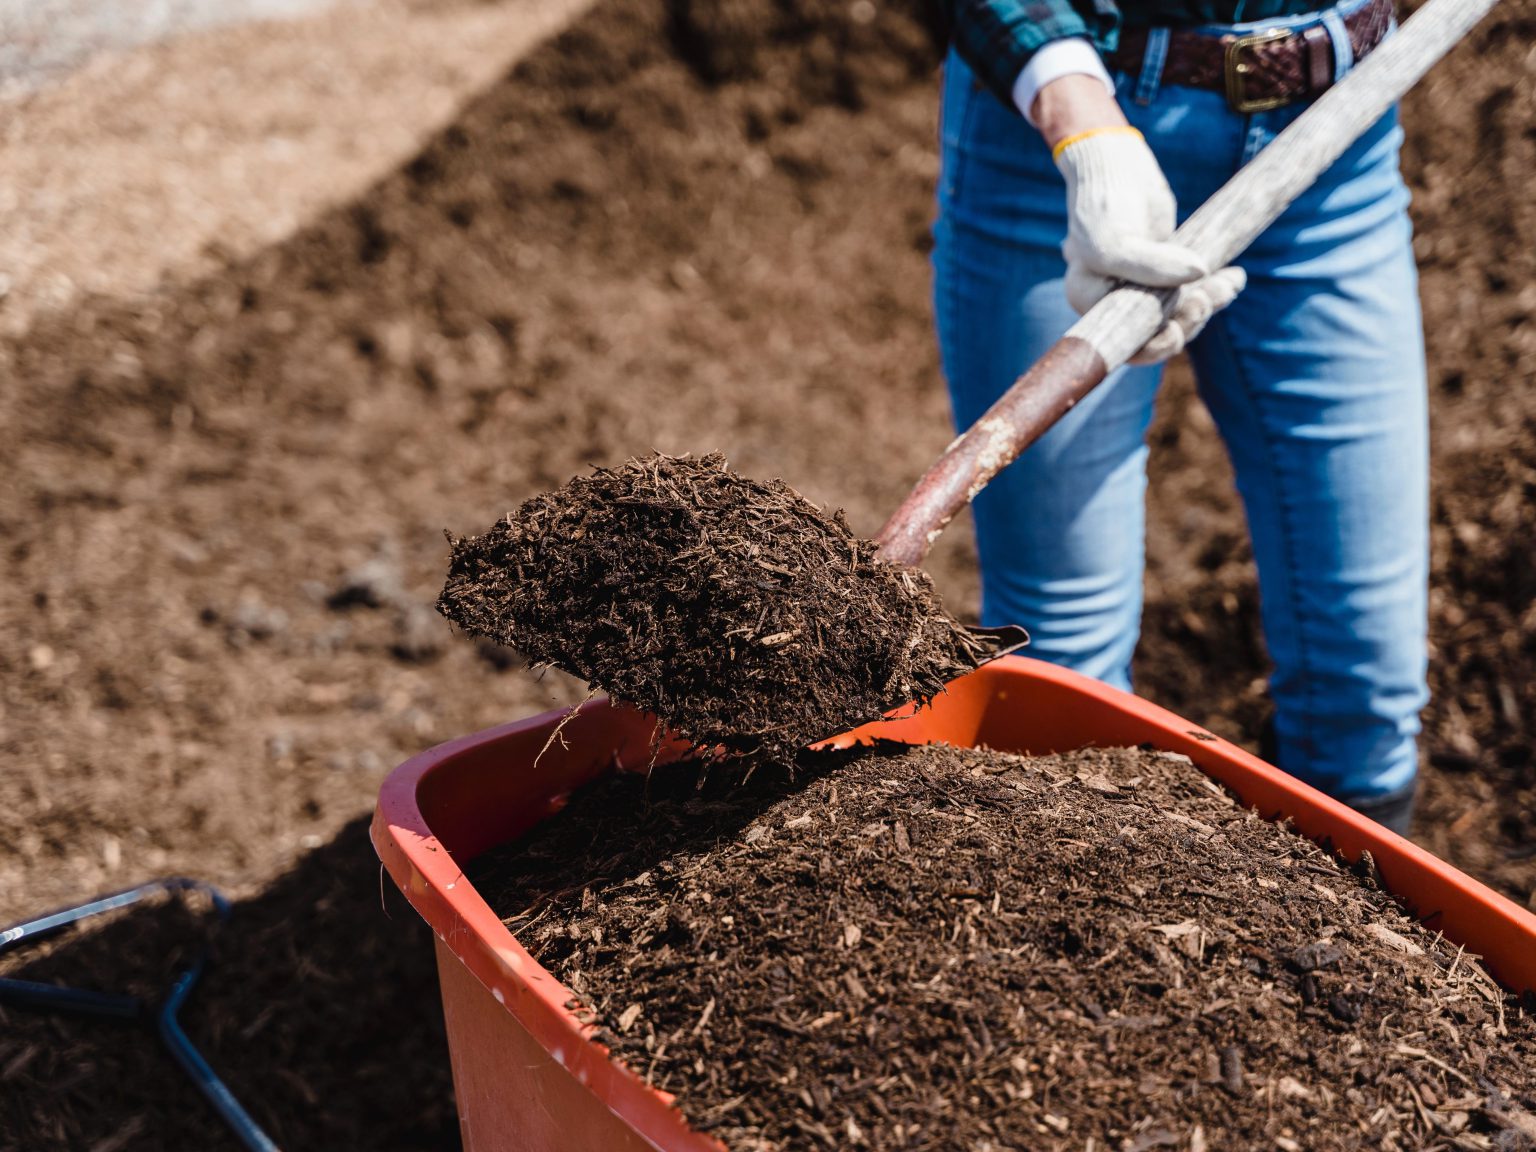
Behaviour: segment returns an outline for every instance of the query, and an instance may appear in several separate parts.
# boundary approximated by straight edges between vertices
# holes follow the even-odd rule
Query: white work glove
[[[1154,288],[1183,287],[1166,324],[1130,362],[1140,364],[1158,363],[1176,354],[1198,335],[1213,314],[1231,303],[1246,284],[1246,273],[1235,265],[1211,273],[1203,259],[1186,246],[1170,241],[1176,225],[1176,202],[1158,162],[1139,132],[1127,126],[1092,130],[1066,139],[1055,147],[1054,158],[1067,183],[1068,237],[1061,248],[1069,266],[1065,283],[1069,303],[1084,314],[1121,280]]]

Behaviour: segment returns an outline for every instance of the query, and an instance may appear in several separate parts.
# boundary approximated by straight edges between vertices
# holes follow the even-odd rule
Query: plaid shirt
[[[1328,0],[1119,0],[973,0],[941,0],[955,48],[976,74],[1011,109],[1013,84],[1031,57],[1049,41],[1072,37],[1087,37],[1102,52],[1115,48],[1121,27],[1173,26],[1258,20],[1313,11],[1325,6]]]

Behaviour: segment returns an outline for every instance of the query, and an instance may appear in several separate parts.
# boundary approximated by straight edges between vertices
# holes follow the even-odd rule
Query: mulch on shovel
[[[762,767],[745,782],[676,765],[595,782],[526,839],[496,850],[472,867],[476,884],[532,953],[575,992],[615,1055],[677,1098],[689,1121],[736,1149],[1236,1149],[1536,1148],[1536,1024],[1470,957],[1405,916],[1375,884],[1369,865],[1349,872],[1311,843],[1244,811],[1177,754],[1098,749],[1037,759],[949,748],[885,746],[803,757],[798,772]]]
[[[855,727],[909,701],[930,699],[949,680],[976,667],[992,650],[943,612],[926,573],[878,560],[876,544],[854,536],[840,512],[829,516],[781,481],[761,483],[730,471],[721,455],[672,457],[656,454],[575,479],[553,492],[535,496],[483,534],[453,541],[451,567],[438,610],[468,632],[514,647],[534,663],[554,665],[621,700],[665,718],[672,729],[705,747],[788,758],[808,743]]]

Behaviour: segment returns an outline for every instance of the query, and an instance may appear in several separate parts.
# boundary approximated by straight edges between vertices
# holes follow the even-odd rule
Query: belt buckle
[[[1284,95],[1251,100],[1246,93],[1247,76],[1253,68],[1241,58],[1246,49],[1293,38],[1296,34],[1288,28],[1275,28],[1234,37],[1225,44],[1225,82],[1227,102],[1236,113],[1247,114],[1274,109],[1290,103],[1292,98]]]

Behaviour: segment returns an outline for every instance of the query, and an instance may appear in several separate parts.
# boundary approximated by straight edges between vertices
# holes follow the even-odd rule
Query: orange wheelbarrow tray
[[[502,1149],[524,1152],[719,1152],[720,1143],[691,1129],[670,1096],[651,1087],[634,1071],[614,1061],[571,1010],[575,995],[532,959],[465,877],[462,867],[480,853],[524,833],[561,807],[572,790],[612,770],[645,770],[651,758],[653,720],[599,699],[583,706],[546,751],[551,732],[567,713],[553,712],[451,741],[405,761],[383,783],[371,831],[378,855],[409,901],[434,930],[443,1004],[463,1138],[471,1152]],[[1233,745],[1140,698],[1038,661],[1008,656],[954,682],[931,706],[899,719],[870,725],[834,740],[840,745],[878,736],[912,743],[939,742],[1037,755],[1083,748],[1147,744],[1184,755],[1268,819],[1290,818],[1299,832],[1350,858],[1369,850],[1387,888],[1428,926],[1482,957],[1493,976],[1514,991],[1536,990],[1536,916],[1386,829]]]

